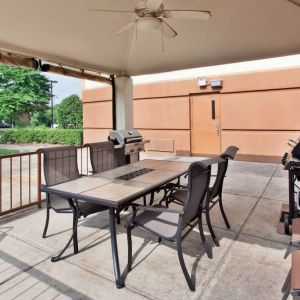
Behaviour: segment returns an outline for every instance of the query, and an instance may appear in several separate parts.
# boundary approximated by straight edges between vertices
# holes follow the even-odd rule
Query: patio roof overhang
[[[170,40],[164,39],[165,51],[162,51],[162,35],[158,32],[137,32],[137,38],[134,29],[120,36],[113,36],[114,32],[135,18],[126,14],[93,12],[89,10],[93,8],[104,9],[133,10],[136,2],[132,0],[87,0],[54,0],[50,1],[32,0],[25,1],[9,0],[1,0],[0,23],[0,50],[23,55],[78,68],[118,75],[137,75],[243,61],[300,53],[300,40],[299,36],[300,20],[300,7],[286,0],[253,0],[249,1],[231,0],[224,1],[214,0],[185,1],[175,0],[164,0],[165,9],[196,9],[211,10],[212,18],[208,21],[182,20],[176,19],[167,21],[178,32],[178,36]]]

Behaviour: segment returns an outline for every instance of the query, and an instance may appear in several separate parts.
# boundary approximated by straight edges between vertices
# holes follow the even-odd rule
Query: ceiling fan
[[[101,12],[120,13],[135,15],[136,19],[122,27],[113,34],[120,35],[136,26],[136,28],[144,31],[155,30],[161,30],[163,36],[167,38],[173,38],[177,36],[177,32],[167,23],[165,19],[185,19],[208,20],[212,16],[210,11],[202,10],[179,10],[177,9],[173,10],[165,9],[164,7],[163,0],[136,0],[136,8],[132,11],[107,10],[103,9],[91,9],[91,11]]]

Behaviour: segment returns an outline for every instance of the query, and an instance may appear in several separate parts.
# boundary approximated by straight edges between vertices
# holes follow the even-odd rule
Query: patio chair
[[[216,246],[220,246],[219,242],[213,230],[210,218],[210,211],[218,202],[219,204],[220,210],[226,226],[228,228],[230,228],[230,225],[225,213],[222,197],[223,184],[228,166],[229,159],[234,159],[235,156],[239,148],[234,146],[230,146],[221,154],[219,160],[218,158],[214,158],[202,161],[204,163],[212,164],[217,163],[218,165],[218,169],[215,181],[212,187],[209,188],[207,196],[204,202],[202,211],[206,216],[207,224],[208,228]],[[180,197],[186,187],[173,185],[173,186],[166,200],[167,206],[172,202],[174,202],[180,205],[184,205],[184,198]]]
[[[218,163],[218,170],[216,176],[215,182],[211,188],[209,188],[208,194],[203,211],[206,215],[207,224],[211,235],[216,245],[219,246],[219,242],[214,232],[211,224],[209,211],[218,203],[219,203],[220,210],[226,226],[230,230],[230,225],[224,210],[223,201],[222,197],[223,185],[227,170],[229,158],[233,160],[239,148],[234,146],[230,146],[219,156],[224,160]]]
[[[40,150],[44,155],[44,172],[45,182],[47,187],[76,179],[82,177],[80,176],[77,164],[77,148],[73,146],[64,146],[60,147],[46,148]],[[43,235],[44,239],[46,236],[49,223],[50,209],[58,213],[73,213],[73,223],[72,236],[62,251],[50,260],[54,262],[59,260],[73,239],[74,253],[75,255],[78,251],[77,225],[79,218],[88,216],[88,215],[108,209],[104,206],[103,206],[74,199],[65,198],[51,193],[46,193],[46,220]]]
[[[113,142],[109,141],[104,141],[106,142],[90,143],[86,145],[90,148],[90,157],[92,168],[92,172],[94,173],[98,173],[106,171],[112,169],[116,167],[116,161],[114,155],[114,146]]]
[[[202,226],[201,214],[200,211],[209,185],[210,177],[210,166],[205,165],[200,162],[195,162],[190,165],[188,172],[188,189],[185,195],[185,203],[181,211],[173,210],[160,205],[148,206],[134,206],[134,213],[132,218],[129,222],[127,226],[128,252],[128,272],[130,272],[132,268],[132,241],[131,232],[134,227],[139,227],[156,235],[159,237],[159,241],[163,239],[176,243],[179,261],[184,275],[190,289],[193,291],[195,290],[195,285],[192,281],[185,264],[182,251],[182,241],[198,223],[201,239],[205,247],[205,237]],[[142,212],[137,215],[137,211]],[[183,232],[186,228],[187,232]]]

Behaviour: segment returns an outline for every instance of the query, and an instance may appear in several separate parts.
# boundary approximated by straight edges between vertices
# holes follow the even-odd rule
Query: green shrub
[[[60,128],[82,128],[83,111],[82,102],[80,99],[78,95],[72,95],[62,100],[64,101],[62,101],[57,107],[56,114],[56,119],[58,124]]]
[[[22,144],[31,143],[39,143],[60,144],[77,145],[81,145],[83,141],[83,133],[82,129],[61,129],[39,128],[24,128],[20,129],[8,129],[0,132],[0,142],[5,144],[6,143],[18,143]]]

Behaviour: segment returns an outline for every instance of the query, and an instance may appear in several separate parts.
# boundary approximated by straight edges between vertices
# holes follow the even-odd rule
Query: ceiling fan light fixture
[[[161,21],[159,18],[149,17],[144,17],[139,19],[138,18],[137,25],[138,29],[145,31],[154,30],[156,30],[161,27]]]

